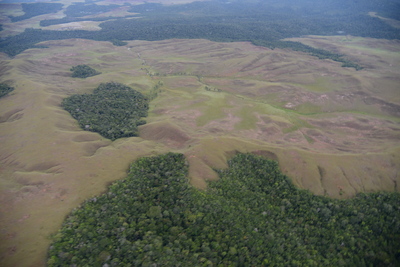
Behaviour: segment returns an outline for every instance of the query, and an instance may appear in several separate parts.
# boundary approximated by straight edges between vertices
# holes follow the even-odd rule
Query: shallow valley
[[[1,55],[1,81],[11,83],[16,90],[0,100],[1,163],[0,176],[1,189],[0,206],[1,239],[7,242],[2,242],[0,260],[7,266],[43,266],[48,245],[67,214],[84,200],[105,191],[107,184],[125,176],[130,162],[142,156],[156,155],[170,151],[184,153],[190,165],[189,173],[192,185],[204,189],[208,180],[218,179],[213,168],[225,168],[227,159],[238,152],[253,152],[278,161],[282,171],[291,178],[295,185],[317,194],[337,198],[349,198],[359,192],[398,191],[400,160],[400,100],[398,92],[400,65],[399,41],[345,36],[328,37],[310,36],[295,40],[316,47],[344,54],[365,69],[342,68],[340,63],[329,60],[320,60],[307,54],[289,50],[258,47],[246,42],[220,43],[203,40],[130,41],[126,46],[114,46],[110,43],[79,39],[44,42],[46,49],[29,49],[13,58]],[[123,83],[147,95],[157,95],[151,103],[147,124],[140,126],[140,136],[120,139],[113,142],[94,133],[81,130],[75,120],[59,106],[62,99],[73,94],[89,93],[101,83],[110,81]],[[87,64],[103,73],[86,79],[71,78],[69,68],[79,64]]]

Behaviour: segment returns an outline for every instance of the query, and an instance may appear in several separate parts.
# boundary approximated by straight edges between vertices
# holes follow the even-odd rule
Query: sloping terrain
[[[204,189],[206,181],[218,178],[212,168],[226,168],[226,159],[238,152],[253,152],[278,161],[282,171],[290,177],[296,186],[307,189],[316,194],[338,198],[353,197],[357,192],[398,191],[400,160],[400,101],[398,91],[400,64],[399,42],[351,37],[314,37],[300,39],[307,44],[345,54],[366,68],[360,71],[341,67],[339,63],[328,60],[320,60],[304,53],[278,49],[272,50],[245,43],[218,43],[204,40],[130,41],[127,46],[117,47],[110,43],[76,39],[45,42],[47,49],[29,49],[12,59],[1,54],[1,79],[12,84],[16,90],[0,100],[1,166],[0,172],[1,194],[0,200],[1,248],[0,261],[6,266],[39,266],[43,264],[50,237],[59,227],[67,213],[86,199],[104,191],[108,183],[125,176],[129,163],[141,156],[158,154],[170,151],[184,153],[190,164],[189,174],[193,185]],[[124,138],[112,142],[95,133],[83,131],[67,112],[60,107],[62,99],[73,94],[89,93],[101,83],[110,81],[123,83],[149,96],[158,95],[151,103],[146,125],[140,126],[140,137]],[[83,79],[71,78],[69,68],[85,63],[103,74]]]

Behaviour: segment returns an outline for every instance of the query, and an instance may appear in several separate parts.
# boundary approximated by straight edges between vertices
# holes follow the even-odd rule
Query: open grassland
[[[170,151],[184,153],[190,164],[189,174],[193,185],[204,189],[207,180],[218,179],[212,168],[225,168],[227,159],[237,152],[253,152],[278,161],[282,171],[290,177],[295,185],[317,194],[338,198],[352,197],[358,192],[387,191],[398,191],[400,160],[400,100],[398,92],[400,81],[400,50],[398,41],[377,40],[351,37],[313,37],[300,39],[305,43],[345,54],[366,68],[361,71],[341,67],[339,63],[328,60],[319,60],[303,53],[278,49],[272,50],[245,43],[219,43],[203,40],[132,41],[120,48],[109,43],[77,39],[45,42],[47,49],[29,49],[12,59],[1,54],[1,82],[10,82],[15,88],[14,92],[0,100],[0,164],[0,218],[1,228],[0,261],[3,266],[43,266],[51,235],[59,228],[65,216],[84,200],[105,190],[109,182],[125,177],[129,163],[141,156],[158,154]],[[159,94],[151,103],[147,124],[140,127],[140,137],[124,138],[112,142],[95,133],[83,131],[67,112],[60,107],[62,99],[73,94],[89,93],[101,83],[110,81],[123,83],[147,95]],[[103,73],[86,79],[71,79],[69,68],[80,64],[86,64]]]

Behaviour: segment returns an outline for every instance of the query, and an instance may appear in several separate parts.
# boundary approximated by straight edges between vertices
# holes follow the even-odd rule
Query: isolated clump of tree
[[[74,66],[69,70],[72,71],[71,77],[78,78],[85,78],[101,74],[102,73],[98,71],[87,65],[83,64],[81,65]]]
[[[70,113],[78,122],[81,128],[85,130],[96,132],[107,138],[114,140],[123,137],[138,136],[137,126],[147,123],[142,118],[147,116],[148,106],[148,99],[141,93],[123,84],[114,82],[100,84],[91,94],[73,95],[63,100],[62,107]]]
[[[183,154],[168,153],[157,157],[141,158],[132,164],[127,179],[113,183],[105,194],[88,200],[68,216],[61,229],[55,236],[48,255],[48,266],[220,266],[399,266],[400,228],[400,193],[385,193],[361,194],[353,199],[339,200],[313,195],[307,191],[295,188],[289,179],[281,173],[276,162],[250,154],[238,154],[228,162],[229,168],[218,172],[221,179],[210,183],[206,191],[199,191],[188,184],[188,167]]]
[[[8,85],[5,83],[0,83],[0,98],[6,95],[15,89],[13,88],[15,87],[12,87]]]

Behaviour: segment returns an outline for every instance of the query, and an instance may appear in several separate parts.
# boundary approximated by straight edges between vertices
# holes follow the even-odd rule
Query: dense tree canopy
[[[147,116],[148,104],[147,98],[137,91],[129,87],[119,83],[113,82],[100,84],[92,94],[73,95],[63,100],[62,104],[63,108],[69,112],[78,122],[81,128],[85,130],[96,132],[107,138],[114,140],[123,137],[137,136],[137,126],[145,124],[145,121],[141,118]]]
[[[351,200],[337,200],[314,195],[304,190],[296,189],[287,177],[279,171],[277,163],[252,154],[239,154],[229,161],[229,169],[219,171],[220,180],[210,183],[207,191],[196,190],[188,184],[186,162],[183,155],[170,153],[160,156],[140,159],[132,164],[127,179],[113,183],[105,194],[88,200],[69,215],[60,231],[54,237],[54,241],[49,250],[48,266],[266,266],[396,266],[400,264],[400,214],[399,209],[400,193],[361,194]]]
[[[112,5],[114,4],[108,5],[99,5],[92,3],[91,4],[83,3],[76,2],[76,3],[71,5],[67,7],[66,11],[64,12],[67,17],[82,17],[91,15],[95,15],[110,11],[121,6],[117,5]]]
[[[14,22],[20,21],[34,17],[40,15],[58,12],[58,11],[62,9],[63,5],[64,4],[58,3],[22,3],[22,9],[25,14],[20,16],[12,17],[10,17],[11,21]]]
[[[71,68],[70,71],[72,71],[71,77],[78,78],[85,78],[101,74],[101,72],[97,71],[91,67],[87,65],[78,65]]]

